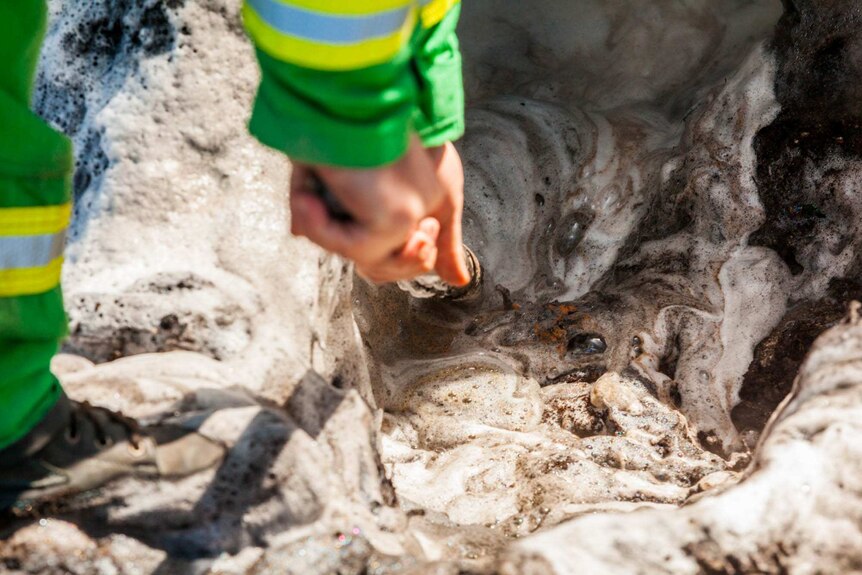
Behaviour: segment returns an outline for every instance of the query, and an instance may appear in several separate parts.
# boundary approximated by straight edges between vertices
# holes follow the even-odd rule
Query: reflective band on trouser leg
[[[70,204],[57,206],[36,207],[28,208],[0,208],[0,297],[10,297],[42,293],[50,290],[59,284],[66,228],[70,218]]]
[[[259,48],[281,61],[316,70],[337,71],[354,70],[384,63],[396,56],[409,41],[417,21],[417,2],[380,2],[383,6],[367,13],[359,13],[355,6],[334,13],[332,2],[313,2],[309,0],[286,1],[282,0],[245,0],[243,8],[243,16],[245,27]]]
[[[0,207],[0,236],[16,236],[50,234],[54,234],[65,230],[70,220],[71,210],[71,203],[65,203],[60,205],[32,207],[10,207],[6,208]]]
[[[71,141],[51,128],[30,109],[32,86],[48,12],[45,0],[0,0],[0,100],[0,450],[22,438],[52,410],[61,392],[57,378],[50,372],[50,362],[67,330],[60,284],[62,238],[69,221],[73,158]]]

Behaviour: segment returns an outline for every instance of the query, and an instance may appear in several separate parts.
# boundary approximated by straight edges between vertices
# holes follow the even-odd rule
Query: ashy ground
[[[43,115],[74,138],[78,154],[75,221],[63,277],[72,334],[54,367],[71,396],[147,418],[179,420],[232,447],[221,467],[178,482],[127,480],[2,527],[0,571],[11,573],[388,575],[527,574],[862,574],[862,376],[862,280],[862,10],[853,0],[466,1],[460,27],[470,108],[462,149],[467,177],[466,240],[485,266],[482,296],[465,303],[415,301],[392,286],[374,287],[354,278],[349,265],[288,234],[285,196],[290,167],[284,158],[257,145],[244,130],[258,75],[251,48],[241,31],[238,0],[54,0],[35,105]]]

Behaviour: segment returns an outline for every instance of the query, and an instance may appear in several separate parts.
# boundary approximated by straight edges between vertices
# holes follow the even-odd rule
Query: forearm
[[[250,125],[251,132],[265,144],[287,153],[294,165],[290,197],[293,232],[354,261],[359,271],[377,282],[408,279],[433,267],[447,280],[459,286],[469,281],[461,240],[460,221],[463,202],[463,173],[442,179],[435,169],[435,156],[424,148],[440,146],[460,137],[464,128],[464,101],[460,54],[455,29],[460,14],[458,0],[246,0],[244,14],[246,27],[256,44],[262,79]],[[317,177],[351,216],[349,223],[333,218],[307,181]]]
[[[463,129],[463,91],[460,73],[460,56],[454,32],[460,8],[453,0],[434,0],[420,9],[415,2],[400,0],[357,1],[297,0],[276,3],[288,12],[272,12],[270,0],[247,0],[244,11],[246,27],[255,42],[263,76],[249,128],[263,143],[282,151],[297,161],[312,164],[364,168],[388,165],[404,155],[412,132],[418,134],[425,144],[436,146],[461,136]],[[291,17],[284,22],[279,15]]]

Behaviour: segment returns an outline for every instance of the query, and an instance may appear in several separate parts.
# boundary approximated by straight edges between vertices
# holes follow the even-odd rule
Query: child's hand
[[[380,168],[360,170],[320,166],[294,165],[291,183],[291,209],[292,233],[308,238],[322,247],[354,261],[360,274],[375,282],[380,283],[409,279],[433,269],[446,281],[454,285],[466,285],[470,280],[462,248],[461,217],[463,206],[463,172],[458,154],[451,144],[427,151],[415,137],[405,156],[394,164]],[[330,217],[324,204],[309,186],[311,170],[323,181],[333,195],[353,218],[353,222],[340,222]]]

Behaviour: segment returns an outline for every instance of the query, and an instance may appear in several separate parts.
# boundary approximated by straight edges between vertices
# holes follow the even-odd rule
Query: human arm
[[[428,89],[418,69],[432,66],[437,55],[426,50],[429,45],[443,58],[452,58],[452,48],[444,42],[433,43],[434,26],[450,25],[454,36],[454,18],[445,16],[452,3],[436,0],[427,6],[443,12],[442,23],[427,20],[410,1],[394,0],[344,2],[320,0],[296,0],[289,2],[249,0],[243,10],[247,29],[256,43],[262,78],[250,124],[251,131],[260,141],[287,154],[295,164],[291,190],[292,229],[328,249],[356,261],[359,272],[377,282],[411,278],[433,265],[443,278],[459,286],[469,280],[460,245],[463,177],[456,151],[448,142],[463,133],[463,98],[460,85],[460,60],[448,117],[453,120],[435,125],[423,120],[434,115],[433,103],[426,103]],[[313,171],[353,216],[353,223],[339,222],[329,217],[321,200],[306,186]],[[379,32],[363,39],[363,30]],[[386,24],[389,35],[378,35]],[[317,27],[303,29],[302,22]]]

